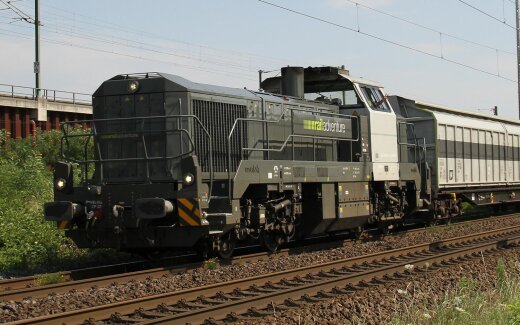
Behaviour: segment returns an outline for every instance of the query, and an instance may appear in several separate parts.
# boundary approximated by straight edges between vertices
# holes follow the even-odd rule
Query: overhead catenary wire
[[[72,18],[67,16],[61,15],[47,8],[51,8],[56,11],[72,14],[74,21],[78,21],[81,23],[91,26],[95,26],[105,30],[110,29],[110,31],[116,30],[122,32],[144,36],[159,40],[164,40],[181,44],[188,46],[210,50],[223,53],[227,57],[231,56],[238,60],[248,61],[252,58],[280,63],[285,61],[278,58],[271,57],[240,51],[226,49],[222,49],[193,43],[174,39],[153,33],[152,33],[107,21],[101,19],[78,13],[44,3],[42,5],[45,11],[46,15],[50,15],[60,18],[59,24],[63,24],[63,18],[68,20]],[[77,18],[82,16],[84,20]],[[125,39],[125,41],[129,41],[129,39]]]
[[[177,56],[187,60],[198,62],[197,64],[213,65],[243,72],[250,76],[253,71],[257,71],[261,66],[263,68],[281,64],[279,62],[287,62],[279,59],[234,51],[213,48],[175,40],[152,34],[152,38],[160,39],[161,42],[140,41],[134,37],[123,37],[113,34],[113,30],[118,30],[122,32],[139,35],[149,35],[140,30],[136,30],[125,28],[120,25],[115,24],[80,14],[73,13],[73,17],[67,16],[53,12],[46,12],[45,16],[56,19],[55,23],[50,20],[46,20],[46,32],[56,33],[66,35],[72,37],[83,38],[102,43],[110,44],[114,46],[122,46],[139,50],[149,51],[171,56]],[[182,49],[179,49],[166,46],[162,40],[183,44]],[[100,36],[91,30],[99,30],[106,31],[110,29],[111,34],[105,34]],[[77,16],[102,22],[100,24],[92,23],[89,21],[79,20]],[[196,47],[196,51],[186,52],[190,47]],[[69,12],[69,11],[50,6],[60,11]],[[90,26],[87,28],[82,28],[82,26]],[[279,63],[273,64],[275,60]],[[80,21],[79,25],[75,24]]]
[[[17,15],[19,20],[20,20],[33,24],[35,23],[35,20],[30,16],[21,10],[13,4],[12,5],[12,1],[10,1],[0,0],[0,2]]]
[[[368,36],[402,47],[427,55],[431,56],[478,71],[494,76],[499,76],[500,78],[515,82],[516,81],[499,75],[500,73],[489,72],[466,64],[461,62],[455,61],[445,57],[444,53],[442,53],[442,36],[446,36],[456,38],[473,44],[482,46],[490,49],[497,50],[504,53],[512,54],[514,53],[508,51],[494,48],[494,47],[457,37],[458,36],[438,31],[440,34],[441,52],[440,56],[433,53],[418,49],[415,49],[410,46],[400,43],[388,40],[385,40],[381,37],[363,32],[357,30],[358,33]],[[84,29],[72,27],[68,32],[65,27],[60,27],[59,25],[53,28],[58,31],[54,33],[60,35],[88,39],[102,43],[117,46],[125,46],[123,42],[133,42],[133,45],[127,46],[136,49],[143,49],[142,47],[151,46],[153,44],[136,41],[129,38],[116,37],[112,36],[112,41],[109,40],[103,37],[99,37],[94,34],[84,33]],[[100,27],[108,28],[105,26],[121,26],[120,31],[130,32],[143,35],[147,34],[137,30],[127,29],[121,25],[111,23],[95,18],[88,18],[101,22],[106,25],[97,25]],[[435,29],[423,25],[388,13],[387,16],[394,16],[394,18],[406,21],[411,24],[415,24],[419,27],[435,31]],[[203,63],[212,64],[222,67],[228,67],[232,68],[233,63],[229,64],[227,61],[221,62],[211,62],[203,60],[199,60]],[[151,49],[159,54],[162,54],[171,56],[172,53],[160,53],[161,52],[168,52],[170,49],[165,49],[164,51]],[[48,24],[49,26],[44,29],[48,32],[51,32],[52,24]],[[48,5],[57,10],[65,12],[70,12],[59,8]],[[359,4],[360,6],[372,10],[374,9],[365,5]],[[241,69],[240,67],[244,67],[235,63],[235,65],[239,66],[238,70],[248,71],[247,69]],[[201,46],[191,43],[185,43],[191,46]],[[89,17],[78,13],[76,16]],[[218,51],[226,52],[226,50],[218,49],[214,49]],[[186,58],[186,55],[179,54],[179,57],[183,57]],[[357,2],[350,0],[346,0],[352,3],[357,3]],[[190,59],[197,60],[193,55]],[[250,71],[254,71],[254,68],[249,68]],[[155,35],[153,36],[160,38],[160,36]],[[345,26],[340,27],[349,29]],[[56,15],[56,17],[60,17],[60,15]],[[175,42],[179,41],[171,40]]]
[[[519,81],[502,76],[498,73],[491,72],[471,65],[441,56],[440,55],[423,50],[415,48],[411,46],[387,39],[383,37],[349,27],[329,20],[315,16],[283,6],[264,0],[256,0],[259,2],[294,14],[323,23],[342,29],[357,33],[376,40],[409,50],[418,53],[435,58],[466,68],[485,74],[516,83]]]
[[[109,54],[152,62],[156,62],[174,65],[183,67],[187,69],[211,73],[217,73],[220,75],[226,75],[232,77],[237,77],[244,78],[251,81],[256,81],[256,79],[250,78],[243,76],[238,76],[233,73],[229,73],[229,71],[222,70],[208,69],[200,67],[196,67],[191,65],[182,64],[174,61],[166,60],[161,60],[156,58],[152,58],[148,56],[144,56],[134,55],[126,53],[117,52],[117,51],[101,49],[69,42],[57,40],[49,38],[41,38],[42,41],[53,44],[73,47],[97,52]],[[14,36],[25,39],[31,40],[33,39],[32,35],[5,29],[0,28],[0,33],[6,35]]]
[[[269,57],[260,56],[256,54],[247,53],[209,47],[203,45],[199,45],[188,42],[171,39],[153,33],[149,33],[142,30],[130,28],[125,26],[83,14],[81,14],[45,3],[42,6],[66,13],[73,14],[75,20],[79,17],[84,17],[85,19],[99,22],[104,25],[97,24],[87,21],[83,21],[89,25],[105,27],[109,26],[113,29],[114,27],[120,31],[150,36],[154,38],[167,40],[193,46],[206,48],[213,50],[242,55],[252,56],[272,60],[278,62],[283,60]],[[432,28],[410,20],[390,14],[364,4],[362,4],[352,0],[345,0],[347,1],[368,9],[402,21],[430,31],[441,33],[445,36],[475,45],[513,55],[517,55],[515,52],[497,48],[490,45],[485,44],[470,40],[466,38]],[[47,12],[58,17],[70,19],[71,18],[51,12]],[[508,0],[511,4],[515,2],[512,0]],[[59,23],[64,23],[61,19]]]
[[[498,51],[516,56],[515,52],[497,48],[493,46],[474,41],[460,36],[433,28],[411,20],[406,18],[403,18],[376,8],[363,4],[353,0],[345,0],[345,1],[356,5],[357,8],[361,7],[372,11],[392,18],[406,23],[432,32],[441,34],[441,38],[445,36],[464,42],[474,45],[493,50],[494,51]],[[358,19],[359,21],[359,14]]]
[[[513,26],[509,24],[505,21],[505,17],[504,16],[504,20],[502,20],[494,16],[475,6],[463,0],[457,0],[461,3],[486,16],[503,24],[506,26],[515,30],[517,30],[516,26]]]
[[[161,50],[161,46],[154,44],[141,42],[130,39],[121,39],[117,37],[100,37],[87,33],[81,33],[87,29],[79,28],[79,32],[74,28],[68,29],[61,24],[57,24],[54,28],[51,24],[46,23],[44,30],[49,33],[74,38],[87,40],[104,44],[109,44],[114,46],[131,48],[138,51],[145,51],[167,56],[171,56],[181,58],[184,64],[180,64],[177,59],[175,62],[162,60],[153,59],[147,61],[152,61],[173,64],[194,70],[198,70],[222,75],[226,75],[238,78],[252,80],[250,72],[254,71],[254,67],[251,66],[251,58],[247,58],[249,66],[245,64],[240,64],[236,57],[225,60],[218,60],[217,55],[207,55],[208,59],[203,58],[196,55],[184,55],[170,49]],[[44,41],[60,45],[74,46],[104,53],[113,53],[119,55],[122,53],[115,51],[107,51],[104,45],[103,50],[89,46],[80,47],[76,44],[71,43],[57,42],[48,38]],[[126,57],[130,57],[138,59],[143,59],[143,57],[138,55],[126,55]],[[200,63],[186,64],[187,61],[195,61]],[[29,28],[28,26],[16,25],[19,28]],[[212,66],[220,67],[220,69],[212,69]],[[3,24],[9,24],[6,22],[0,22]],[[265,64],[257,66],[265,66]]]
[[[135,37],[123,38],[118,35],[114,35],[112,30],[117,29],[123,32],[142,35],[146,34],[139,30],[134,31],[124,27],[97,19],[89,18],[102,22],[102,24],[97,24],[99,30],[110,30],[112,34],[99,37],[94,33],[84,32],[95,30],[96,28],[76,26],[76,13],[73,13],[73,24],[69,24],[69,30],[65,21],[70,21],[70,17],[48,12],[46,16],[58,17],[55,24],[47,20],[44,28],[45,32],[76,39],[81,39],[117,47],[125,47],[135,50],[129,55],[114,50],[110,51],[104,45],[101,49],[96,46],[80,45],[70,42],[57,41],[47,37],[44,42],[65,46],[80,48],[109,54],[120,55],[131,58],[145,60],[142,55],[132,55],[142,50],[164,56],[177,57],[181,60],[162,60],[146,55],[147,61],[166,63],[184,67],[188,69],[202,71],[220,75],[226,75],[231,77],[249,80],[256,80],[251,78],[251,73],[260,67],[272,66],[272,64],[259,63],[264,60],[275,60],[274,58],[264,57],[240,52],[214,48],[173,40],[155,35],[154,38],[182,44],[192,47],[197,47],[198,53],[187,53],[163,46],[165,42],[157,44],[135,41]],[[22,25],[14,24],[19,28],[30,28]],[[52,7],[57,10],[69,12],[56,7]],[[26,3],[25,10],[31,9]],[[83,25],[93,25],[86,21]],[[10,23],[0,21],[1,25]],[[89,17],[79,13],[78,16]],[[30,37],[26,33],[23,38]],[[24,8],[24,1],[20,7]],[[121,27],[108,27],[116,25]],[[213,53],[206,51],[206,49],[212,51]],[[6,35],[5,29],[2,34]]]

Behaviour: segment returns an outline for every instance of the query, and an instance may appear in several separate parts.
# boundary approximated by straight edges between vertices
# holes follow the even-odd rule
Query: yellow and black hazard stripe
[[[178,198],[177,203],[178,201],[177,207],[180,225],[183,226],[201,226],[201,216],[198,199],[196,198]]]
[[[57,224],[58,228],[61,229],[66,229],[70,228],[70,222],[68,220],[64,220],[62,221],[58,221]]]

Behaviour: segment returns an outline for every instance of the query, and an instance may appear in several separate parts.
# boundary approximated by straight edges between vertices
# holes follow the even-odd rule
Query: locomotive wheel
[[[283,236],[280,233],[272,231],[263,231],[262,234],[262,241],[264,246],[269,252],[273,253],[279,250],[281,245],[283,244],[284,240]]]
[[[204,241],[199,241],[195,247],[196,254],[202,259],[205,260],[211,257],[212,255],[212,251],[208,242],[203,240]]]
[[[390,224],[388,223],[381,223],[378,227],[379,230],[382,235],[388,235],[390,232]]]
[[[218,251],[217,253],[220,258],[225,259],[229,259],[233,256],[234,250],[236,246],[236,240],[230,236],[229,235],[220,239],[220,241],[218,247]]]
[[[148,261],[160,261],[163,255],[161,251],[157,250],[144,250],[140,253],[143,258]]]

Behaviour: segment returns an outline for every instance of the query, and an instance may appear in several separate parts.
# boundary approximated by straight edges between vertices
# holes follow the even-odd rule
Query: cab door
[[[373,173],[374,181],[382,181],[399,180],[398,148],[397,133],[397,118],[388,101],[379,87],[358,84],[359,90],[368,109],[370,131],[371,153],[373,165]]]

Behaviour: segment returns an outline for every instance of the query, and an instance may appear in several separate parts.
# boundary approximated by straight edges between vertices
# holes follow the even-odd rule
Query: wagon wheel
[[[352,230],[352,234],[355,239],[360,239],[362,235],[364,232],[364,226],[362,225]]]
[[[425,217],[424,225],[427,227],[432,227],[436,225],[437,225],[437,218],[435,213],[431,213],[431,215],[428,215],[426,219]]]
[[[217,253],[220,258],[225,259],[229,259],[233,256],[234,250],[236,246],[236,240],[230,235],[226,235],[220,239],[218,247],[218,251]]]
[[[428,227],[434,227],[438,225],[438,220],[436,219],[432,219],[428,221],[426,225]]]
[[[272,253],[278,251],[283,243],[284,241],[283,235],[278,232],[272,231],[263,231],[262,234],[262,241],[264,246],[268,251]]]

